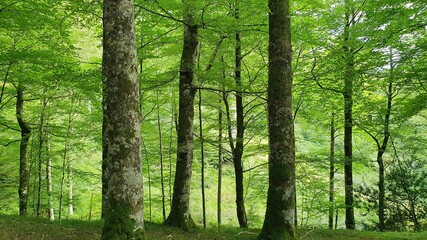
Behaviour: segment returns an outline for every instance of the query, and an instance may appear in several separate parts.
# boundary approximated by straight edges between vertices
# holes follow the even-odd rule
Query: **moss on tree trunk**
[[[268,83],[268,108],[269,130],[269,184],[267,200],[267,208],[264,223],[258,239],[295,239],[294,219],[295,193],[295,158],[294,135],[292,108],[292,70],[291,66],[292,58],[290,22],[289,0],[269,0],[269,60]]]
[[[103,25],[104,31],[103,44],[103,80],[104,84],[103,115],[103,195],[104,206],[103,215],[105,221],[102,235],[102,239],[144,239],[143,190],[141,167],[141,145],[140,110],[139,81],[137,75],[137,67],[133,5],[133,0],[104,0],[104,10]]]
[[[196,60],[196,52],[198,44],[198,27],[194,22],[194,14],[192,8],[194,0],[188,0],[183,2],[185,7],[184,12],[184,34],[183,49],[180,68],[179,95],[178,139],[177,148],[177,157],[176,170],[172,203],[171,210],[169,215],[165,222],[166,225],[177,227],[187,230],[195,226],[190,214],[189,204],[190,200],[190,185],[192,169],[193,153],[193,132],[194,110],[194,101],[195,91],[193,87],[194,71]]]

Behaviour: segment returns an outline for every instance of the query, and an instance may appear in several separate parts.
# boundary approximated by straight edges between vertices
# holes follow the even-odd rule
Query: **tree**
[[[24,116],[24,98],[23,100],[24,92],[24,85],[21,83],[19,83],[17,89],[16,113],[16,117],[21,130],[20,158],[20,172],[19,177],[20,175],[19,188],[19,214],[23,216],[27,214],[27,205],[28,197],[29,179],[30,175],[29,174],[27,155],[27,151],[28,145],[30,139],[31,129],[28,124],[25,120],[23,114]]]
[[[268,5],[270,10],[269,17],[269,39],[268,102],[269,150],[269,183],[267,201],[267,207],[263,226],[258,239],[295,239],[294,219],[295,191],[295,160],[294,131],[292,109],[292,56],[289,0],[269,0]]]
[[[137,74],[136,44],[134,23],[133,0],[104,0],[103,13],[103,58],[102,67],[104,88],[103,113],[104,117],[103,128],[103,182],[106,203],[104,213],[105,221],[102,235],[102,239],[144,239],[143,192],[141,165],[141,145],[139,81]]]
[[[193,86],[195,65],[196,61],[196,54],[198,43],[198,26],[195,22],[194,5],[195,0],[186,0],[184,3],[184,34],[183,47],[181,59],[179,85],[179,105],[178,128],[177,158],[172,205],[169,216],[165,222],[166,225],[178,227],[187,230],[195,226],[191,217],[189,208],[190,194],[190,185],[192,169],[193,153],[193,132],[194,110],[194,104],[195,90]]]
[[[242,159],[244,147],[244,112],[243,97],[241,92],[242,81],[241,77],[242,67],[242,50],[241,33],[239,29],[235,34],[235,82],[237,90],[236,93],[236,139],[235,146],[230,143],[230,147],[231,147],[233,155],[233,161],[235,173],[236,195],[236,207],[239,224],[240,228],[247,228],[248,226],[246,212],[244,202],[243,177],[243,170]],[[235,1],[235,18],[238,23],[240,16],[239,4],[239,0]],[[233,140],[230,138],[230,142]]]

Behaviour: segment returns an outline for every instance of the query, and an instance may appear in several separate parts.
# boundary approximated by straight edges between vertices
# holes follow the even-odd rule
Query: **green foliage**
[[[0,3],[0,187],[0,213],[14,214],[18,212],[19,148],[20,133],[15,114],[16,85],[20,82],[25,86],[24,119],[29,122],[32,132],[28,154],[30,169],[29,215],[35,215],[38,183],[38,153],[42,151],[42,183],[41,188],[42,208],[46,207],[45,165],[48,155],[53,163],[54,207],[58,216],[63,158],[72,164],[74,216],[68,213],[69,182],[65,183],[62,214],[66,228],[38,220],[15,224],[30,227],[6,238],[37,239],[52,231],[52,240],[65,233],[70,239],[82,239],[78,234],[83,232],[88,239],[99,238],[101,222],[69,226],[66,219],[99,219],[101,212],[101,130],[102,126],[101,43],[101,2],[84,0],[62,1],[7,1]],[[390,126],[391,139],[384,157],[386,167],[387,225],[392,230],[410,229],[412,222],[408,209],[408,196],[417,193],[417,215],[422,229],[426,220],[425,211],[424,180],[426,148],[427,44],[425,3],[420,0],[390,0],[368,1],[351,1],[360,18],[352,29],[351,43],[358,51],[355,57],[354,120],[354,173],[355,188],[360,190],[356,197],[356,220],[358,227],[375,229],[377,220],[377,180],[376,145],[367,131],[379,139],[383,136],[388,83],[393,82],[393,103]],[[236,90],[243,92],[245,111],[245,149],[243,159],[246,208],[250,227],[261,227],[265,212],[268,149],[266,104],[267,58],[267,1],[249,0],[240,3],[240,20],[233,17],[235,1],[221,0],[217,1],[198,1],[195,9],[200,29],[200,44],[196,80],[203,93],[202,109],[206,160],[207,220],[209,228],[216,226],[218,139],[218,104],[223,104],[221,90],[225,89],[228,103],[234,102]],[[326,227],[328,210],[329,133],[330,115],[335,112],[336,122],[335,206],[338,210],[338,228],[343,228],[343,113],[341,96],[343,72],[343,2],[334,0],[320,1],[292,1],[292,19],[295,129],[296,133],[298,226]],[[182,2],[177,0],[162,0],[156,1],[136,0],[135,5],[142,109],[143,165],[146,221],[163,222],[161,189],[160,152],[163,156],[166,210],[169,211],[175,168],[179,62],[182,46]],[[233,170],[227,137],[223,135],[223,224],[236,226]],[[185,233],[155,225],[148,225],[147,237],[162,238],[170,235],[177,239],[223,237],[231,239],[251,238],[255,235],[231,228]],[[425,235],[358,233],[335,231],[303,230],[300,234],[304,239],[401,238],[426,239]],[[195,154],[191,201],[192,216],[197,224],[201,224],[200,151],[201,140],[195,137]],[[237,90],[234,79],[234,34],[238,30],[242,31],[242,86]],[[39,150],[39,129],[43,98],[49,99],[46,111],[48,123],[42,126],[44,140],[50,147]],[[217,43],[223,38],[210,70],[206,71]],[[158,106],[163,143],[160,147],[157,117]],[[412,192],[405,193],[402,180],[407,180]],[[40,225],[49,227],[45,233],[38,232]],[[69,115],[72,121],[69,136],[67,130]],[[231,117],[235,115],[235,106],[230,104]],[[10,217],[5,222],[20,221]],[[225,116],[222,125],[226,133]],[[416,170],[408,163],[416,163]],[[41,217],[47,216],[43,208]],[[196,122],[195,133],[200,128]],[[64,151],[66,144],[68,149],[65,157]]]

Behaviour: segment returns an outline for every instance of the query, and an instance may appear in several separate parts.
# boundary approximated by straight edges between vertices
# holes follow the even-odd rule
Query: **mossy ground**
[[[65,220],[60,223],[57,221],[51,222],[47,219],[4,215],[0,215],[0,240],[8,240],[12,239],[19,240],[85,240],[100,239],[102,230],[102,221],[97,221]],[[160,224],[146,223],[146,239],[172,239],[176,240],[209,239],[215,240],[226,239],[256,239],[259,229],[254,229],[242,230],[236,227],[231,227],[225,226],[220,228],[196,229],[187,232],[174,228],[166,227]],[[306,240],[341,240],[381,240],[385,239],[394,240],[423,240],[427,239],[427,232],[414,233],[412,232],[386,232],[382,233],[378,232],[338,230],[331,231],[324,229],[309,230],[305,229],[297,231],[297,239]]]

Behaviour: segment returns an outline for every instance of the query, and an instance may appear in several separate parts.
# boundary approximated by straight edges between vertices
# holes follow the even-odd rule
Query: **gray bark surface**
[[[103,183],[104,205],[107,208],[103,210],[105,222],[101,239],[144,239],[143,190],[141,167],[141,146],[139,81],[137,74],[137,66],[133,0],[104,0],[103,13],[103,62],[102,67],[104,88],[103,111]]]

